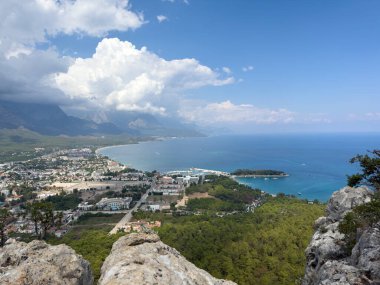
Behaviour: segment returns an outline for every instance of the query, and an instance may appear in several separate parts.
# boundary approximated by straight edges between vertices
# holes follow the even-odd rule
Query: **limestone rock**
[[[347,186],[338,191],[334,192],[332,196],[328,202],[327,210],[327,218],[333,222],[341,220],[345,215],[348,212],[354,207],[370,201],[373,194],[368,188],[364,187],[353,188]]]
[[[380,285],[380,224],[378,224],[373,227],[366,230],[361,236],[358,242],[352,250],[351,261],[353,265],[358,267],[362,269],[368,276],[372,280],[378,282]]]
[[[110,254],[105,261],[101,270],[101,277],[99,281],[99,285],[122,285],[126,284],[165,285],[169,284],[204,285],[232,285],[237,283],[229,281],[217,279],[188,261],[176,250],[161,242],[159,238],[156,234],[130,234],[119,239],[113,246]]]
[[[0,249],[0,284],[5,285],[62,285],[88,285],[93,284],[93,279],[90,267],[89,262],[85,260],[72,249],[66,245],[50,246],[46,242],[36,240],[29,243],[19,242],[10,240],[4,247]]]
[[[353,284],[357,285],[362,284],[366,284],[365,282],[366,280],[362,278],[362,275],[360,270],[350,265],[345,262],[335,261],[328,261],[324,264],[316,274],[314,283],[309,284],[332,285],[346,285]]]
[[[343,241],[344,235],[339,232],[338,227],[339,223],[343,218],[353,207],[370,201],[373,193],[365,187],[352,188],[350,187],[346,187],[334,193],[328,203],[326,211],[327,216],[318,218],[315,223],[315,232],[309,245],[306,250],[307,264],[302,285],[326,285],[324,284],[341,285],[380,284],[380,233],[378,228],[371,228],[363,233],[358,243],[352,251],[352,256],[345,250]]]

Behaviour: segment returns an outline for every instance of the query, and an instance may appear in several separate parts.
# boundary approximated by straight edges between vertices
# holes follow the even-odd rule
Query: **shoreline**
[[[104,146],[100,147],[95,150],[95,154],[99,154],[100,151],[103,150],[115,147],[120,147],[125,146],[138,144],[152,142],[159,141],[163,141],[179,139],[188,138],[186,137],[150,137],[149,139],[138,141],[133,143],[129,143],[112,145]],[[188,137],[191,138],[193,137]]]

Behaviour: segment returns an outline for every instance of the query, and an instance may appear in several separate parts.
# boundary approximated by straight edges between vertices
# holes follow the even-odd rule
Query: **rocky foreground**
[[[76,254],[74,250],[65,245],[51,246],[42,241],[36,240],[29,243],[10,241],[4,247],[0,249],[0,284],[3,285],[54,285],[89,285],[93,284],[93,277],[91,271],[89,262],[84,259],[80,255]]]
[[[232,285],[236,283],[215,278],[205,271],[198,268],[187,260],[174,249],[161,242],[157,234],[131,234],[121,238],[114,244],[111,252],[102,266],[102,274],[98,284],[105,285],[133,284],[156,285],[180,284],[195,285]],[[0,285],[90,285],[94,283],[89,263],[69,247],[65,245],[51,246],[42,241],[33,241],[28,244],[11,240],[0,251]]]
[[[215,278],[205,271],[196,267],[195,265],[185,259],[179,252],[160,241],[159,237],[155,234],[131,234],[120,238],[114,245],[111,252],[103,264],[101,271],[102,275],[99,281],[100,285],[144,284],[155,284],[160,285],[175,284],[198,285],[232,285],[236,283]]]
[[[338,231],[338,227],[339,223],[343,218],[353,207],[370,201],[372,194],[367,188],[361,187],[357,188],[345,187],[339,191],[335,192],[330,199],[326,210],[327,214],[325,217],[320,217],[315,223],[316,231],[309,245],[306,250],[307,260],[307,265],[303,285],[343,285],[380,284],[380,223],[362,232],[358,242],[350,254],[345,250],[343,241],[344,235]]]

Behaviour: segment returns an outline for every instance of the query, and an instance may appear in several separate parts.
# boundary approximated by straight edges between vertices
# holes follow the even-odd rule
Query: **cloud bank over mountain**
[[[104,107],[110,109],[130,111],[139,111],[164,115],[168,106],[178,99],[186,90],[199,88],[205,86],[219,86],[235,82],[233,77],[222,78],[219,74],[208,67],[200,64],[196,59],[188,59],[166,60],[151,52],[145,47],[138,49],[131,43],[127,41],[121,41],[116,38],[105,38],[98,45],[95,52],[91,58],[77,58],[67,71],[53,75],[52,79],[56,87],[63,91],[71,99],[84,99],[99,108]]]

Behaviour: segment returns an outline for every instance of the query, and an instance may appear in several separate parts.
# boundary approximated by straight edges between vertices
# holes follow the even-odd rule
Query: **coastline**
[[[131,143],[119,144],[111,145],[100,147],[95,150],[95,154],[99,154],[100,151],[103,150],[116,147],[120,147],[125,146],[138,144],[151,142],[158,141],[162,141],[180,139],[185,138],[187,137],[149,137],[151,138]]]
[[[273,194],[280,192],[296,195],[301,192],[303,198],[314,199],[326,201],[333,191],[344,186],[346,182],[345,173],[355,173],[350,164],[345,163],[347,157],[351,157],[353,153],[360,153],[362,148],[371,148],[374,143],[371,139],[368,143],[366,135],[359,140],[360,144],[354,139],[347,147],[336,152],[335,148],[340,145],[343,138],[333,139],[324,136],[314,147],[321,153],[318,157],[311,152],[307,142],[313,142],[313,138],[303,137],[301,141],[297,138],[290,138],[284,142],[272,137],[241,136],[224,136],[222,137],[211,137],[202,140],[184,139],[172,141],[171,140],[159,142],[156,138],[150,138],[149,144],[142,145],[134,144],[127,148],[128,142],[122,146],[109,145],[105,148],[98,148],[97,153],[102,154],[133,168],[147,170],[152,169],[161,170],[162,173],[178,169],[184,170],[193,167],[218,170],[231,172],[235,169],[279,169],[291,175],[287,176],[235,176],[240,182]],[[293,147],[301,144],[300,152],[292,153]],[[269,147],[267,141],[271,142]]]

